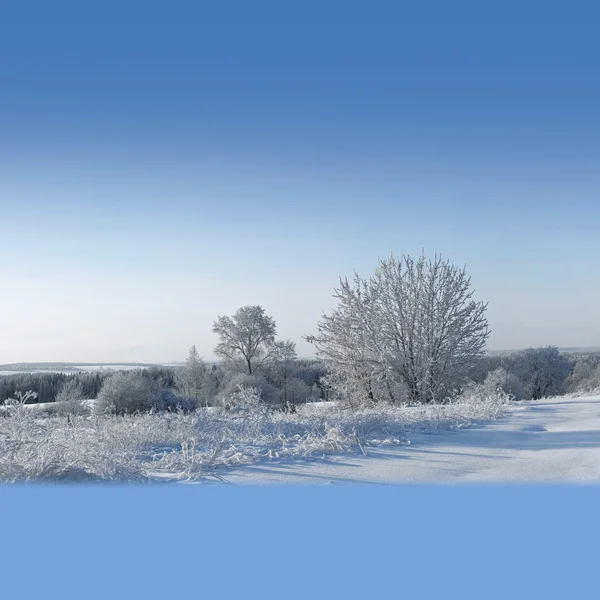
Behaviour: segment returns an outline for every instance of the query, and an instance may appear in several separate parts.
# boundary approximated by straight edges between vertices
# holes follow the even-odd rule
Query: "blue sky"
[[[600,346],[600,231],[600,140],[600,48],[589,15],[546,11],[432,11],[437,16],[370,9],[290,9],[211,11],[205,8],[113,7],[109,2],[92,14],[89,9],[61,4],[28,12],[18,8],[0,18],[0,198],[3,305],[0,322],[3,339],[0,362],[55,360],[94,361],[170,361],[183,359],[192,343],[209,359],[216,341],[210,330],[213,319],[246,304],[261,304],[276,320],[280,335],[297,341],[300,355],[312,353],[300,336],[313,332],[321,313],[333,307],[332,291],[340,276],[371,275],[380,256],[440,252],[454,263],[466,264],[478,299],[488,301],[492,349],[555,344],[562,346]]]

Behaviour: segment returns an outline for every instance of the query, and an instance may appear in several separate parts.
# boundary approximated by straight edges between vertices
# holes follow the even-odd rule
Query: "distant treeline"
[[[0,376],[0,404],[5,400],[14,396],[16,391],[26,392],[30,390],[37,393],[37,398],[29,402],[42,403],[54,402],[58,394],[67,382],[74,381],[80,384],[84,399],[96,399],[105,380],[117,371],[103,370],[102,371],[84,372],[72,374],[58,373],[23,373],[11,375]],[[311,389],[318,389],[318,397],[326,397],[326,392],[321,386],[321,377],[326,374],[326,368],[322,361],[314,359],[302,359],[294,361],[288,376],[302,380]],[[127,372],[138,373],[154,382],[162,389],[171,389],[177,387],[177,374],[181,367],[153,366],[149,368],[132,369]],[[211,368],[216,386],[214,393],[218,393],[220,387],[226,387],[231,377],[229,372],[220,364],[213,364]],[[267,370],[267,381],[271,380],[270,374]]]
[[[68,379],[77,379],[81,384],[86,398],[94,398],[98,392],[106,376],[100,373],[89,373],[85,372],[72,375],[61,373],[22,373],[0,377],[0,402],[13,397],[16,391],[34,391],[38,395],[35,401],[43,403],[55,401],[56,396]]]
[[[545,396],[558,395],[568,392],[583,392],[600,389],[600,353],[581,355],[561,353],[554,347],[528,349],[505,355],[486,355],[480,359],[470,373],[470,380],[476,384],[486,384],[501,387],[518,399],[534,400]],[[34,391],[39,396],[31,402],[53,403],[66,382],[75,381],[80,385],[84,398],[96,399],[104,383],[115,371],[105,370],[71,374],[57,373],[24,373],[0,377],[0,403],[14,395],[16,391]],[[327,370],[326,364],[318,359],[294,359],[286,375],[288,383],[301,381],[305,386],[299,396],[304,397],[310,395],[314,399],[327,399],[328,395],[324,380]],[[180,377],[184,367],[153,366],[149,368],[130,369],[129,373],[138,373],[156,384],[161,389],[181,389]],[[211,406],[218,395],[233,392],[237,383],[248,383],[237,379],[235,375],[222,364],[206,365],[213,384],[210,401]],[[265,397],[286,385],[282,382],[280,374],[275,369],[267,368],[256,383],[262,385]]]
[[[33,391],[37,393],[37,398],[32,402],[41,403],[54,402],[58,394],[67,381],[75,381],[80,384],[84,398],[89,399],[96,398],[104,382],[114,371],[104,370],[92,372],[84,372],[72,374],[58,373],[22,373],[0,377],[0,403],[9,398],[13,397],[16,391]],[[147,377],[165,387],[172,387],[174,383],[174,369],[165,367],[154,367],[147,369],[136,369]]]
[[[488,355],[480,359],[470,374],[472,381],[479,384],[490,384],[499,385],[514,396],[518,400],[535,400],[545,397],[567,393],[584,393],[600,390],[600,353],[573,353],[561,352],[554,346],[532,348],[501,355]]]

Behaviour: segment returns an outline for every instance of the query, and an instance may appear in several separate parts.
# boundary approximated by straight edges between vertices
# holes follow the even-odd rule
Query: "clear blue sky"
[[[148,4],[133,7],[103,4],[96,9],[54,4],[1,10],[0,19],[0,234],[2,299],[0,362],[59,360],[88,361],[171,361],[183,359],[192,343],[209,359],[216,341],[210,329],[213,320],[246,304],[261,304],[276,320],[280,336],[297,341],[300,356],[312,353],[300,336],[313,332],[321,313],[333,307],[332,291],[340,276],[371,275],[380,256],[440,252],[454,263],[466,264],[478,299],[489,301],[490,349],[545,345],[600,346],[600,46],[593,18],[580,12],[499,8],[494,12],[438,7],[423,14],[341,5],[327,9],[304,5],[293,12],[276,6],[216,10]]]

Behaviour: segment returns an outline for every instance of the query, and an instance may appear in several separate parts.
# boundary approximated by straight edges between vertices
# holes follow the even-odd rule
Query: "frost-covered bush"
[[[82,415],[89,414],[90,411],[85,401],[85,397],[82,384],[77,379],[73,378],[66,381],[57,395],[54,409],[57,414],[64,415]]]
[[[585,377],[580,378],[569,386],[569,391],[579,394],[594,394],[600,391],[600,364],[596,368],[587,373]]]
[[[590,354],[576,357],[572,371],[566,381],[565,386],[567,392],[574,394],[584,394],[600,392],[600,354]]]
[[[162,388],[155,382],[139,371],[130,372],[116,372],[105,381],[99,393],[95,406],[95,414],[133,414],[139,412],[157,411],[156,412],[181,410],[188,411],[197,409],[197,400],[193,398],[188,398],[180,395],[171,389]]]
[[[222,408],[231,415],[236,415],[261,416],[270,413],[269,406],[262,401],[260,388],[254,388],[240,385],[222,404]]]
[[[220,385],[217,400],[218,404],[222,406],[228,402],[232,395],[236,394],[240,387],[258,389],[260,392],[262,402],[268,404],[277,404],[279,399],[279,392],[276,387],[271,384],[261,374],[254,374],[250,375],[242,373],[229,371],[225,379]]]
[[[519,401],[524,399],[524,388],[522,382],[515,374],[500,367],[488,373],[483,385],[485,389],[494,391],[495,390],[499,390],[511,396],[514,400]]]
[[[130,414],[151,410],[150,397],[155,390],[154,383],[138,372],[116,372],[106,379],[101,388],[95,405],[95,411],[99,414]]]
[[[506,406],[514,399],[512,394],[501,389],[497,388],[490,389],[484,385],[475,385],[465,390],[457,396],[447,405],[449,410],[453,410],[453,406],[468,419],[476,419],[480,418],[489,419],[495,419],[502,415]],[[464,406],[472,408],[474,412],[470,413],[468,410],[464,410]],[[482,411],[481,415],[477,416],[478,411]]]
[[[263,402],[257,389],[240,387],[231,395],[226,406],[219,408],[202,408],[189,412],[145,412],[118,414],[95,414],[89,417],[73,416],[70,421],[54,416],[42,416],[16,398],[5,418],[0,419],[0,481],[155,481],[167,478],[197,480],[207,476],[221,477],[224,471],[214,471],[219,467],[230,467],[269,459],[303,457],[331,452],[367,452],[370,446],[403,443],[410,439],[412,432],[436,432],[468,426],[483,420],[496,418],[502,414],[507,397],[503,392],[486,391],[480,386],[443,405],[436,404],[405,407],[382,402],[369,408],[350,410],[335,403],[301,404],[294,413],[274,410]]]
[[[18,390],[14,392],[13,396],[4,400],[2,407],[3,411],[2,412],[3,415],[12,417],[12,423],[13,423],[26,418],[30,411],[25,405],[31,402],[35,402],[38,397],[37,393],[31,390],[24,392]]]
[[[600,364],[592,374],[590,378],[586,383],[587,391],[595,391],[600,390]]]
[[[528,400],[535,400],[545,397],[560,395],[564,393],[567,379],[573,369],[574,363],[554,346],[538,348],[530,348],[512,354],[504,361],[509,370],[515,373],[522,382],[524,389],[524,397]]]
[[[330,399],[337,401],[354,409],[372,407],[379,403],[389,403],[401,405],[410,403],[411,399],[407,386],[392,373],[372,374],[367,376],[363,370],[357,369],[338,369],[336,365],[331,365],[330,371],[320,380]]]
[[[222,408],[224,412],[223,417],[226,421],[227,427],[232,428],[236,431],[237,435],[242,437],[259,435],[262,427],[271,421],[271,407],[262,400],[260,389],[242,386],[239,386],[237,390],[225,401]]]
[[[283,406],[295,405],[305,403],[311,395],[311,388],[302,380],[296,377],[287,379],[279,390],[278,396],[279,404]]]
[[[155,389],[150,394],[148,398],[148,403],[149,409],[159,412],[166,411],[172,411],[181,410],[185,412],[189,412],[194,410],[198,407],[199,401],[193,398],[182,396],[170,389]]]

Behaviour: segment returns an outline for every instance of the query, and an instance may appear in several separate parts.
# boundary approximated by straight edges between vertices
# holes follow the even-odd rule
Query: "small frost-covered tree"
[[[220,316],[213,324],[212,331],[218,335],[219,341],[214,350],[215,354],[226,360],[238,371],[250,375],[272,360],[278,350],[278,345],[276,341],[276,325],[273,319],[265,314],[263,307],[258,305],[240,307],[233,316]]]
[[[85,402],[85,397],[82,384],[78,379],[71,378],[66,380],[56,397],[56,409],[59,414],[68,415],[82,415],[88,412]]]
[[[199,355],[194,344],[190,350],[188,357],[183,367],[177,372],[175,377],[177,389],[184,397],[195,400],[201,405],[208,406],[213,400],[216,393],[216,378]]]
[[[303,382],[296,377],[295,366],[297,356],[295,348],[296,344],[289,340],[285,341],[277,342],[277,349],[273,356],[269,371],[269,378],[279,390],[279,395],[280,403],[284,406],[294,405],[301,402],[305,402],[310,394],[310,388]]]
[[[489,332],[485,312],[487,304],[473,300],[470,279],[463,268],[458,268],[436,255],[432,260],[422,256],[416,260],[407,256],[382,260],[372,278],[362,279],[356,274],[353,282],[343,279],[334,295],[338,300],[338,307],[329,315],[324,315],[318,326],[318,334],[307,338],[314,343],[320,356],[326,361],[330,369],[329,386],[359,400],[384,400],[426,403],[443,400],[466,380],[468,372],[482,355]]]

